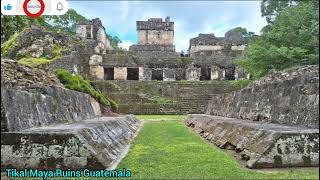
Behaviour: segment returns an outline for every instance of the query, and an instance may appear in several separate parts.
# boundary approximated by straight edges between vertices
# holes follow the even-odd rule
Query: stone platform
[[[127,151],[130,143],[135,136],[140,126],[140,122],[133,116],[124,116],[120,117],[100,117],[73,123],[52,125],[50,126],[36,127],[19,131],[7,132],[1,132],[1,169],[8,167],[14,167],[19,169],[26,168],[41,168],[50,169],[61,168],[65,169],[68,168],[79,169],[88,168],[95,169],[114,168],[122,158]]]
[[[197,133],[210,142],[221,148],[234,150],[240,155],[242,159],[247,161],[247,167],[252,168],[300,167],[306,167],[319,166],[319,129],[315,129],[300,127],[295,127],[270,123],[266,123],[232,118],[228,118],[216,116],[194,114],[189,116],[186,121],[186,125],[192,128]]]

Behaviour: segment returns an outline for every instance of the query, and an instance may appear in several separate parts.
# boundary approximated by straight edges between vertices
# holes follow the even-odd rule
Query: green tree
[[[253,32],[247,31],[247,29],[242,27],[237,27],[235,28],[230,30],[225,34],[230,33],[238,33],[242,35],[244,37],[252,37],[256,34]]]
[[[296,0],[262,0],[261,7],[261,9],[262,17],[266,17],[266,19],[268,23],[272,23],[279,14],[285,9],[289,7],[297,4],[299,2]]]
[[[44,17],[40,17],[35,19],[25,16],[9,16],[1,15],[1,43],[2,43],[7,40],[13,35],[22,31],[24,28],[29,27],[32,25],[38,25],[46,27],[50,26],[49,25],[46,21]]]
[[[121,42],[121,40],[117,37],[119,36],[112,36],[108,34],[106,34],[107,37],[110,41],[110,43],[114,50],[115,49],[121,49],[119,46],[119,45]]]
[[[309,1],[308,2],[300,3],[296,6],[284,9],[281,14],[277,16],[273,23],[267,27],[262,35],[250,43],[245,51],[243,56],[236,62],[241,65],[242,65],[247,72],[253,75],[253,78],[258,78],[268,73],[272,69],[280,70],[288,67],[307,64],[318,64],[319,52],[319,6],[315,6],[315,2]]]
[[[50,29],[57,32],[65,32],[70,34],[74,34],[75,32],[75,25],[81,22],[89,20],[85,17],[79,14],[73,9],[69,9],[67,13],[63,15],[57,16],[44,16],[45,20],[51,25],[49,29]]]

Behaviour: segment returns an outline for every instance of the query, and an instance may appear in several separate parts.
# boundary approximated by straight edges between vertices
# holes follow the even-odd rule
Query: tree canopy
[[[250,43],[249,44],[243,55],[236,63],[240,64],[245,70],[253,76],[253,78],[258,78],[265,75],[272,69],[280,70],[286,68],[299,65],[314,64],[319,64],[319,5],[313,1],[305,1],[305,2],[283,9],[281,13],[275,18],[273,22],[263,29],[263,34]]]

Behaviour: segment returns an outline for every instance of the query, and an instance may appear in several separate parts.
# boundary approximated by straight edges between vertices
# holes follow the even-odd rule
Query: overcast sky
[[[217,36],[223,37],[226,31],[239,26],[243,27],[258,34],[262,27],[266,25],[266,19],[261,17],[260,8],[260,1],[70,1],[70,7],[74,9],[79,13],[88,18],[92,19],[98,17],[101,19],[108,33],[112,35],[117,35],[122,41],[121,47],[127,48],[128,46],[137,42],[136,21],[139,20],[146,20],[153,17],[159,17],[164,18],[169,15],[171,19],[175,24],[174,43],[178,52],[182,50],[187,51],[189,44],[189,39],[195,37],[200,33],[213,33]]]

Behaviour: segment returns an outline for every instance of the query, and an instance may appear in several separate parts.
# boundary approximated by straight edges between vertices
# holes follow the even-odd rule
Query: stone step
[[[308,167],[315,166],[319,166],[319,129],[311,129],[303,127],[294,127],[277,124],[260,122],[215,116],[195,114],[194,115],[190,115],[186,121],[186,125],[190,127],[208,141],[222,148],[234,150],[239,153],[242,159],[247,161],[247,167],[252,168],[261,168],[294,167],[299,167],[303,166]]]
[[[135,136],[141,124],[134,116],[123,116],[119,117],[101,117],[70,124],[61,124],[50,126],[40,127],[28,129],[22,131],[6,132],[1,132],[1,151],[3,154],[1,157],[1,169],[8,167],[15,167],[19,169],[24,168],[36,168],[40,167],[48,169],[63,168],[83,169],[84,168],[114,168],[126,152],[130,143]]]

